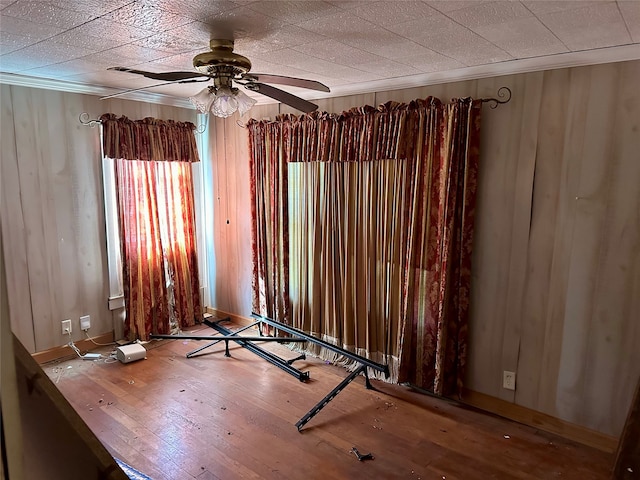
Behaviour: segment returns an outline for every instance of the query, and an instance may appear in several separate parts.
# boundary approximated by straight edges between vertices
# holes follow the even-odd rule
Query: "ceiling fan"
[[[238,109],[242,115],[256,102],[232,84],[238,84],[251,91],[260,93],[308,114],[317,109],[317,105],[285,91],[267,84],[273,84],[291,86],[326,92],[331,91],[328,87],[316,81],[292,77],[266,74],[250,73],[251,63],[249,59],[234,52],[234,40],[214,39],[210,41],[210,51],[198,54],[192,59],[196,71],[190,72],[179,71],[173,72],[156,73],[121,67],[112,67],[108,69],[141,75],[147,78],[166,82],[159,85],[178,83],[205,82],[212,80],[214,83],[189,99],[203,113],[211,112],[220,117],[228,117]],[[102,98],[108,98],[132,91],[128,91]]]

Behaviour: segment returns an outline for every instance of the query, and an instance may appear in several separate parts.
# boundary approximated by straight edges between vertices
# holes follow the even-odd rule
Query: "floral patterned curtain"
[[[198,160],[193,124],[159,120],[148,118],[137,122],[110,114],[102,115],[104,154],[114,159],[121,248],[123,261],[123,283],[126,309],[125,334],[131,341],[137,338],[148,340],[150,333],[165,334],[172,330],[194,325],[202,316],[196,249],[194,196],[191,163]]]
[[[189,122],[164,121],[149,117],[141,120],[131,120],[124,116],[119,117],[110,113],[101,115],[100,119],[103,129],[103,145],[104,155],[108,158],[153,161],[170,161],[193,162],[199,161],[196,139],[194,133],[195,125]]]
[[[267,316],[279,315],[279,319],[359,354],[389,364],[393,381],[407,381],[441,395],[451,394],[461,385],[466,354],[470,266],[478,157],[481,100],[461,99],[445,104],[431,97],[406,104],[390,102],[377,108],[367,106],[337,115],[316,112],[301,116],[280,116],[273,122],[249,122],[249,133],[252,175],[254,280],[254,310]]]

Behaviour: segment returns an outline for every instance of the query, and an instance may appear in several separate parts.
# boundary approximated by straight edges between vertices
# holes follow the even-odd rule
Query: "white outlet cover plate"
[[[515,372],[505,371],[503,373],[503,388],[510,390],[515,390],[515,382],[516,376]]]
[[[61,330],[63,335],[65,335],[72,332],[72,328],[71,321],[70,319],[66,319],[61,322]]]

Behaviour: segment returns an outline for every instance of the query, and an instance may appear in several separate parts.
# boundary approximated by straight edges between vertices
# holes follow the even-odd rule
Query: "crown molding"
[[[351,85],[333,87],[330,94],[315,95],[314,99],[396,90],[463,81],[557,69],[609,63],[613,63],[640,59],[640,44],[629,45],[578,52],[573,52],[541,57],[530,58],[462,68],[458,69],[368,82]]]
[[[635,60],[640,59],[640,44],[625,45],[578,52],[572,52],[540,57],[530,58],[462,68],[453,70],[380,80],[333,87],[330,93],[321,93],[314,91],[295,93],[306,100],[311,100],[403,89],[454,82],[556,69]],[[113,93],[114,87],[87,85],[79,83],[0,72],[0,84],[5,84],[100,96],[105,96]],[[194,109],[188,99],[145,91],[137,91],[121,95],[119,98],[130,100],[169,105],[183,108]],[[248,92],[256,100],[258,105],[279,103],[265,96]]]
[[[115,87],[98,86],[68,81],[36,77],[32,77],[18,74],[0,72],[0,85],[3,84],[60,91],[66,92],[99,96],[106,96],[114,93]],[[119,98],[128,100],[139,101],[148,103],[161,104],[185,108],[194,109],[193,105],[187,99],[173,96],[145,91],[137,91],[121,95]]]

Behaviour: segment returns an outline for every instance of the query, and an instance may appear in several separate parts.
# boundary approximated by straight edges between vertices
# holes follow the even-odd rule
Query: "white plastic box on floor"
[[[136,343],[136,344],[125,345],[116,348],[116,356],[119,361],[123,363],[128,363],[146,358],[146,349],[141,345]]]

